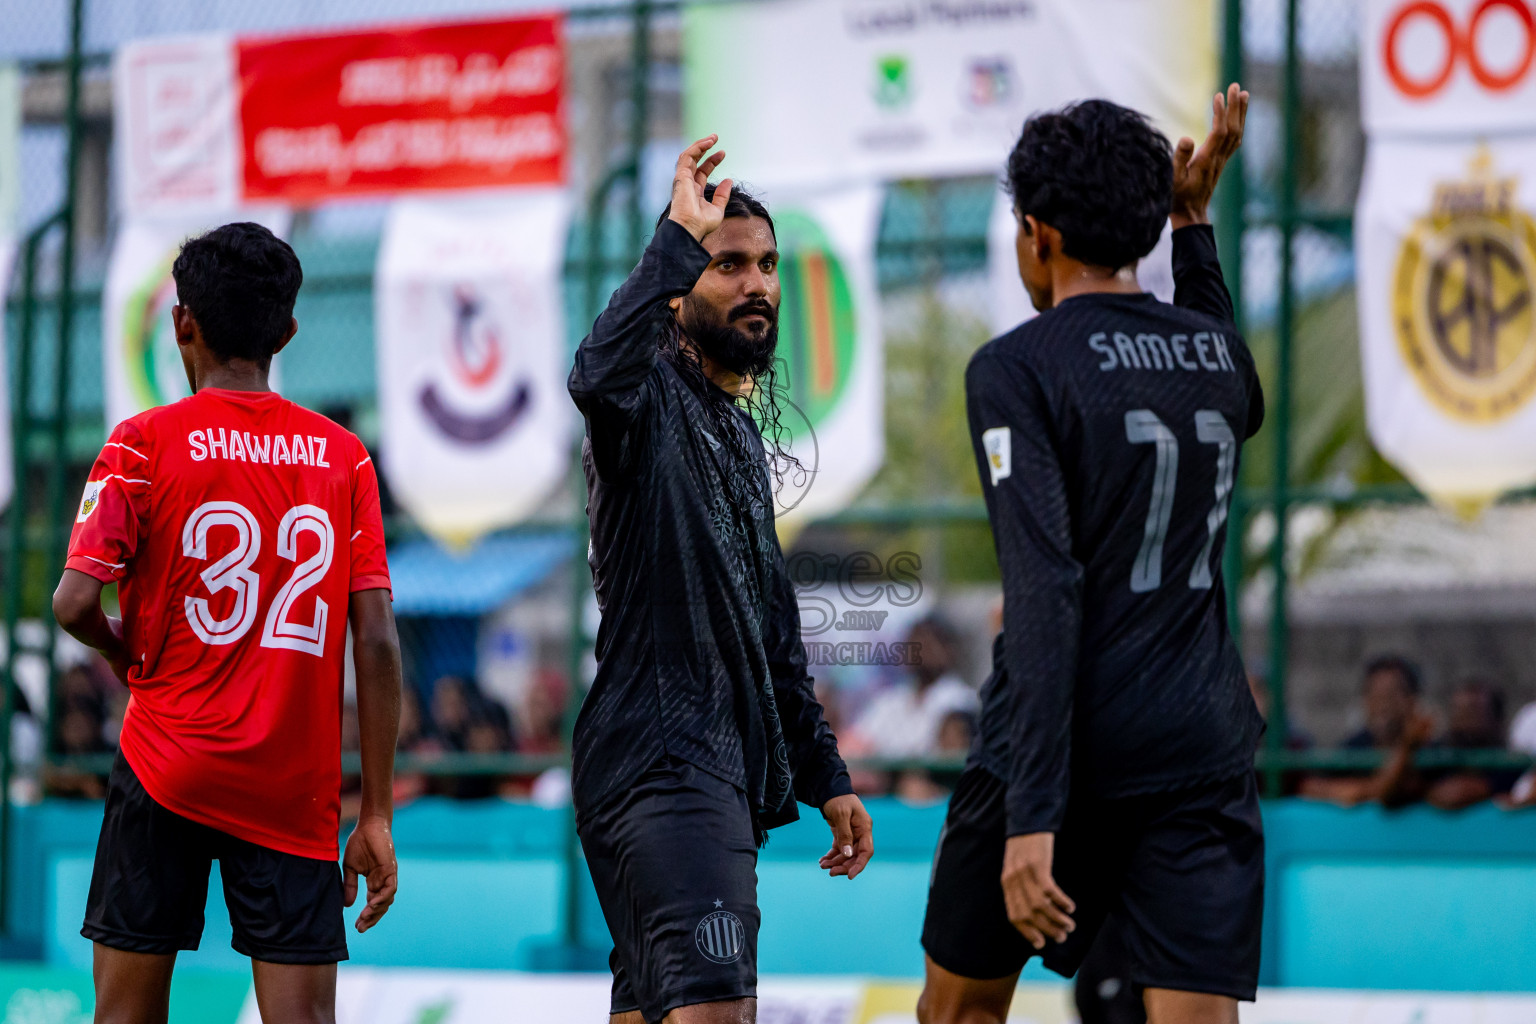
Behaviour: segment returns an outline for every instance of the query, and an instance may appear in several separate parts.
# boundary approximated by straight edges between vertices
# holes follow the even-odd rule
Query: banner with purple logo
[[[379,255],[375,284],[375,345],[378,373],[381,463],[395,498],[427,532],[457,546],[532,516],[563,480],[569,468],[576,420],[564,387],[568,360],[562,309],[561,270],[571,203],[563,190],[534,190],[472,199],[404,200],[391,207]]]

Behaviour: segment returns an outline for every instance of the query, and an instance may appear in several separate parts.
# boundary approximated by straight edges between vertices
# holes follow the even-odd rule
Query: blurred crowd
[[[1491,800],[1509,808],[1536,806],[1536,772],[1512,767],[1502,751],[1536,757],[1536,702],[1509,714],[1505,689],[1497,680],[1481,676],[1463,679],[1440,704],[1427,699],[1418,666],[1400,654],[1385,654],[1364,665],[1353,723],[1356,727],[1337,749],[1380,752],[1380,765],[1369,770],[1287,771],[1284,788],[1288,794],[1350,806],[1368,803],[1397,807],[1420,803],[1451,811]],[[541,667],[511,700],[497,699],[471,678],[447,674],[420,688],[408,683],[403,694],[395,794],[398,804],[429,794],[464,799],[496,797],[558,803],[568,799],[568,776],[562,762],[567,689],[563,673]],[[964,672],[961,637],[946,620],[932,615],[915,622],[905,633],[910,663],[879,672],[876,682],[853,695],[821,677],[816,689],[847,758],[861,762],[854,781],[861,794],[896,796],[913,803],[941,801],[953,787],[976,733],[979,700],[976,683]],[[129,695],[99,660],[92,659],[62,671],[53,709],[31,708],[18,689],[11,694],[17,708],[18,760],[36,762],[45,738],[37,723],[53,720],[47,748],[60,755],[109,755],[115,751]],[[105,796],[106,768],[97,764],[47,765],[40,776],[44,794],[97,800]],[[1422,751],[1481,753],[1487,766],[1421,766]],[[526,773],[498,774],[505,764],[477,763],[475,755],[531,754]],[[356,707],[348,702],[343,717],[343,750],[356,752],[360,743]],[[1318,750],[1311,737],[1293,723],[1285,726],[1284,745],[1292,751]],[[1250,676],[1250,687],[1259,710],[1269,719],[1271,698],[1263,678]],[[345,781],[343,813],[355,813],[361,783],[353,776]]]
[[[1536,773],[1494,764],[1504,752],[1536,756],[1536,702],[1508,718],[1506,690],[1495,680],[1480,676],[1466,678],[1453,687],[1442,707],[1426,701],[1419,667],[1403,655],[1389,654],[1373,658],[1364,668],[1357,711],[1358,726],[1339,746],[1342,751],[1378,751],[1382,758],[1376,770],[1290,773],[1286,789],[1300,796],[1350,806],[1373,802],[1394,808],[1422,802],[1444,810],[1460,809],[1491,800],[1510,808],[1536,805]],[[1488,755],[1489,767],[1424,767],[1418,755],[1425,750]],[[1295,750],[1314,746],[1304,732],[1288,724],[1285,735],[1287,748]],[[1262,681],[1250,676],[1256,700],[1268,718],[1268,693]]]

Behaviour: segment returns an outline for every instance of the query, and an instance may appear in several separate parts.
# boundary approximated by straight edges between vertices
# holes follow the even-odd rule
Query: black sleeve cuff
[[[828,801],[836,797],[854,793],[849,774],[841,758],[834,755],[834,763],[823,767],[824,774],[804,787],[800,799],[804,802],[819,809]]]
[[[1172,234],[1172,261],[1175,275],[1184,267],[1192,265],[1216,263],[1219,267],[1217,245],[1213,227],[1209,224],[1193,224],[1175,230]]]
[[[707,250],[684,227],[669,219],[664,219],[650,242],[650,248],[668,257],[696,281],[708,266],[711,258]]]

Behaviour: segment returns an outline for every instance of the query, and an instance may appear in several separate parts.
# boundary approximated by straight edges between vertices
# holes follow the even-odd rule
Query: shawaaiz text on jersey
[[[1187,371],[1236,372],[1226,337],[1218,332],[1199,332],[1192,335],[1174,334],[1166,339],[1160,335],[1139,333],[1133,336],[1117,331],[1111,335],[1101,331],[1089,336],[1088,346],[1105,358],[1098,364],[1099,371],[1107,372],[1118,368],[1133,369],[1172,370],[1178,368]]]
[[[210,458],[245,461],[254,463],[304,465],[321,468],[331,467],[325,458],[327,438],[319,436],[292,435],[291,446],[285,435],[255,434],[239,431],[231,431],[226,435],[225,428],[194,430],[188,436],[191,460],[200,462]]]

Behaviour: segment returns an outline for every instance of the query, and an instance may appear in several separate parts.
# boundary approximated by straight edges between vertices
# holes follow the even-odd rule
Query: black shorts
[[[1178,791],[1107,800],[1072,800],[1055,843],[1053,878],[1076,904],[1075,929],[1063,944],[1049,943],[1041,954],[1046,967],[1069,978],[1077,969],[1110,914],[1124,946],[1129,977],[1135,986],[1212,993],[1252,1001],[1258,981],[1264,876],[1264,846],[1256,782],[1251,772],[1227,781]],[[1018,972],[1035,951],[1008,920],[1000,881],[1006,840],[1005,784],[986,769],[972,768],[964,774],[952,799],[936,853],[922,941],[929,956],[943,969],[973,979],[1003,978]]]
[[[756,997],[756,952],[760,919],[756,888],[757,847],[749,804],[741,789],[685,763],[668,758],[651,769],[616,799],[578,821],[578,831],[597,895],[615,945],[610,959],[613,975],[611,1014],[641,1011],[647,1022],[660,1022],[668,1012],[682,1006]]]
[[[272,850],[178,815],[155,802],[144,789],[121,752],[112,769],[82,935],[113,949],[150,954],[170,954],[199,947],[212,860],[218,860],[233,932],[232,947],[240,953],[267,962],[285,964],[326,964],[347,960],[341,872],[337,863]]]

